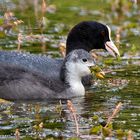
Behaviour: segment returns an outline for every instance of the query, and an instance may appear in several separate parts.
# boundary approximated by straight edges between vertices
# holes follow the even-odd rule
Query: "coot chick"
[[[72,28],[68,35],[66,43],[66,54],[70,53],[72,50],[79,49],[83,49],[89,52],[90,51],[93,49],[102,49],[106,50],[112,55],[115,57],[115,56],[119,56],[119,52],[117,48],[112,41],[110,36],[111,32],[109,27],[105,25],[98,22],[92,21],[85,21],[78,24]],[[45,75],[49,75],[50,77],[54,76],[54,75],[59,77],[59,73],[56,72],[56,69],[60,69],[60,67],[63,61],[63,59],[54,59],[42,56],[34,55],[25,53],[13,52],[0,51],[0,62],[8,63],[12,64],[16,64],[19,66],[25,67],[35,71],[43,73]]]
[[[55,98],[59,99],[60,98],[64,98],[66,99],[71,98],[77,96],[83,96],[85,93],[85,89],[81,81],[82,77],[90,74],[90,70],[89,67],[91,66],[95,66],[95,62],[92,56],[86,51],[82,49],[76,49],[78,50],[71,51],[65,58],[62,63],[60,67],[59,74],[60,75],[59,79],[55,77],[50,78],[49,76],[38,73],[38,72],[27,69],[24,67],[20,67],[16,65],[12,64],[8,64],[0,63],[0,98],[6,99],[9,100],[34,100]]]

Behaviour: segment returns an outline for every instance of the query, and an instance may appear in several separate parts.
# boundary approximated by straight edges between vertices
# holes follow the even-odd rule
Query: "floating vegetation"
[[[94,74],[97,78],[101,79],[104,79],[105,74],[100,67],[96,66],[95,67],[91,67],[91,71],[93,75],[94,77]]]
[[[5,104],[10,103],[12,102],[2,99],[0,99],[0,104],[4,104],[3,103]]]

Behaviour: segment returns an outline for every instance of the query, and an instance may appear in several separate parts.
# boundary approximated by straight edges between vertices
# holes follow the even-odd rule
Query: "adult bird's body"
[[[118,50],[114,44],[111,39],[110,32],[110,28],[107,26],[103,24],[97,22],[91,21],[85,21],[78,24],[72,28],[68,35],[66,43],[66,54],[70,53],[72,50],[79,49],[83,49],[89,52],[90,51],[93,49],[102,49],[107,50],[110,54],[114,56],[118,56],[119,55],[119,51]],[[43,56],[35,55],[27,53],[12,52],[6,51],[0,51],[0,63],[16,64],[16,65],[28,68],[28,69],[43,73],[44,75],[48,75],[53,78],[55,76],[59,77],[59,74],[60,73],[56,72],[60,70],[60,66],[63,60],[64,59],[56,59],[50,58]]]

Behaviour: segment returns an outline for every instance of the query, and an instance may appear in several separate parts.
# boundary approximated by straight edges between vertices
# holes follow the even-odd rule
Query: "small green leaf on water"
[[[135,44],[133,44],[131,48],[131,52],[135,53],[137,50],[137,48]]]
[[[109,65],[113,64],[114,60],[115,59],[108,59],[103,62],[108,65]]]
[[[106,129],[106,127],[102,127],[102,132],[103,136],[107,137],[111,135],[112,133],[111,129],[107,127]]]
[[[91,72],[98,72],[102,71],[100,67],[98,66],[94,66],[92,67],[91,68]]]
[[[118,138],[123,138],[126,134],[122,129],[118,129],[117,131],[116,129],[116,134]]]
[[[90,134],[99,134],[101,131],[102,126],[100,125],[96,126],[95,126],[90,129]]]
[[[35,140],[30,136],[26,136],[21,139],[23,140]]]
[[[99,66],[95,66],[90,68],[92,74],[96,76],[96,77],[100,79],[104,79],[105,74]]]
[[[73,137],[69,139],[67,140],[79,140],[81,139],[77,137]]]
[[[0,38],[4,38],[5,37],[5,33],[2,31],[0,31]]]
[[[107,127],[102,127],[102,134],[106,137],[110,136],[112,133],[113,128],[112,123],[112,122],[108,124]]]
[[[4,19],[2,18],[0,18],[0,25],[2,25],[4,23]]]
[[[112,122],[108,124],[107,127],[107,128],[112,129],[113,129]]]
[[[121,62],[121,57],[117,57],[117,61],[120,62]]]
[[[95,121],[98,121],[99,119],[100,118],[96,115],[95,115],[91,118]]]

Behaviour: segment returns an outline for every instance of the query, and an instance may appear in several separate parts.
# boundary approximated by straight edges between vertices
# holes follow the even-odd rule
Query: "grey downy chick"
[[[92,56],[86,51],[82,49],[78,49],[71,52],[66,56],[61,65],[61,69],[59,70],[58,68],[59,74],[59,78],[54,77],[50,78],[49,73],[45,75],[42,74],[35,71],[32,71],[23,67],[19,67],[16,65],[11,64],[6,64],[0,63],[0,98],[11,100],[38,100],[54,98],[59,99],[63,98],[66,99],[78,96],[83,96],[85,93],[85,89],[81,81],[82,77],[90,74],[90,66],[94,66],[95,62]]]

